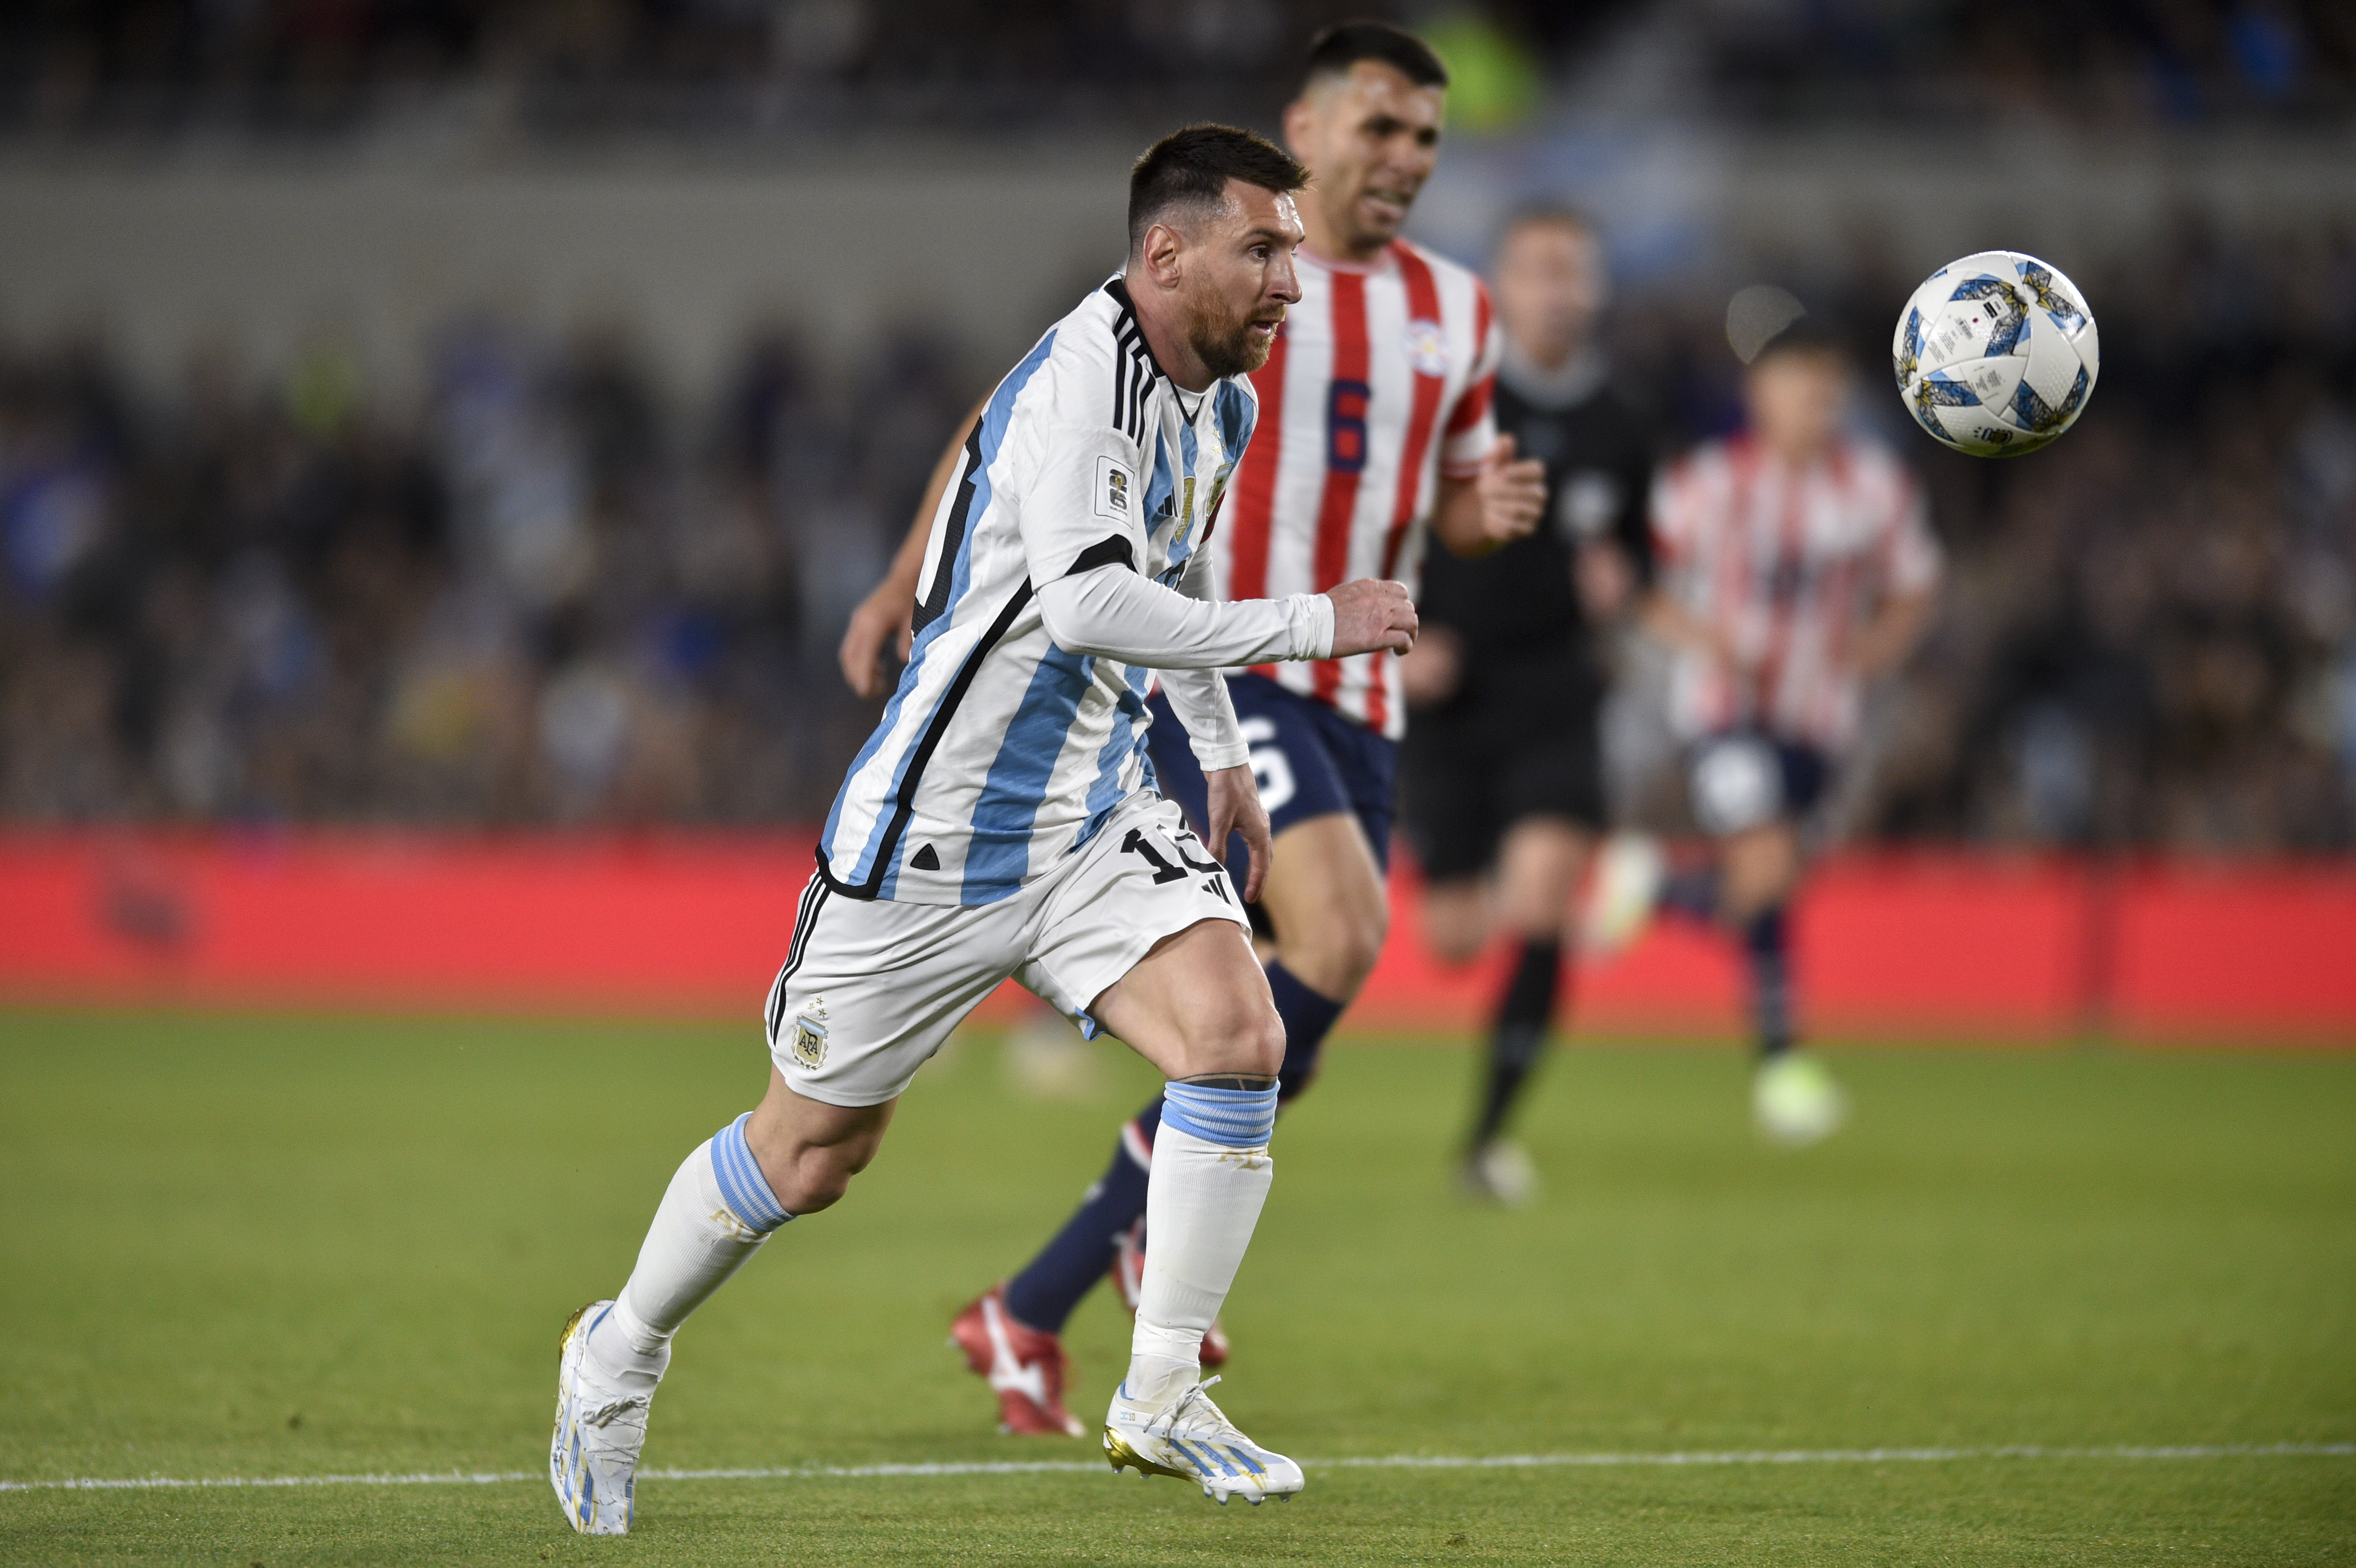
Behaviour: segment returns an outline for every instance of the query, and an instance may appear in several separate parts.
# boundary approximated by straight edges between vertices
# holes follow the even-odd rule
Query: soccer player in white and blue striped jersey
[[[1280,600],[1212,601],[1202,547],[1256,417],[1249,382],[1293,300],[1301,166],[1267,141],[1226,127],[1194,126],[1157,143],[1132,171],[1129,265],[1048,332],[989,399],[935,516],[919,586],[915,646],[894,698],[836,799],[766,1017],[772,1068],[766,1098],[691,1155],[672,1179],[625,1288],[575,1315],[563,1332],[550,1477],[568,1520],[584,1533],[626,1532],[648,1406],[680,1323],[785,1221],[830,1206],[875,1154],[900,1092],[963,1015],[1010,975],[1093,1031],[1111,1032],[1164,1071],[1166,1105],[1147,1201],[1152,1237],[1127,1373],[1105,1419],[1104,1447],[1114,1466],[1189,1478],[1219,1500],[1289,1496],[1301,1487],[1300,1467],[1240,1434],[1203,1391],[1199,1347],[1230,1286],[1266,1197],[1283,1032],[1228,873],[1156,789],[1143,744],[1149,671],[1156,671],[1206,779],[1213,843],[1239,832],[1250,848],[1246,898],[1265,876],[1270,833],[1221,670],[1268,660],[1323,659],[1411,645],[1418,623],[1403,585],[1365,580]]]

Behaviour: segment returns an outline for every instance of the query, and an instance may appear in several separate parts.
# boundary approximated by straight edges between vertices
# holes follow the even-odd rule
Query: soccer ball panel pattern
[[[1941,444],[1973,456],[2011,456],[2044,446],[2068,429],[2083,410],[2099,373],[2099,338],[2084,297],[2063,274],[2044,262],[2015,252],[1989,252],[1968,256],[1941,269],[1917,289],[1901,312],[1892,339],[1892,367],[1899,393],[1918,424]]]

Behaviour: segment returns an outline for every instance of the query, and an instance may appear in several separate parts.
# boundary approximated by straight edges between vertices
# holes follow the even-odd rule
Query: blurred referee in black
[[[1549,514],[1535,533],[1475,560],[1431,553],[1419,598],[1423,631],[1403,671],[1414,715],[1401,760],[1405,826],[1429,882],[1423,910],[1428,940],[1445,960],[1469,961],[1501,930],[1515,944],[1513,971],[1496,1007],[1462,1177],[1471,1192],[1510,1204],[1526,1200],[1537,1182],[1526,1155],[1502,1136],[1509,1113],[1545,1047],[1560,986],[1573,892],[1608,819],[1601,781],[1600,720],[1609,671],[1605,633],[1636,601],[1652,575],[1647,502],[1655,448],[1651,427],[1611,391],[1594,328],[1609,289],[1605,263],[1594,228],[1572,210],[1536,206],[1516,212],[1499,233],[1492,285],[1505,344],[1494,397],[1498,429],[1547,466]]]

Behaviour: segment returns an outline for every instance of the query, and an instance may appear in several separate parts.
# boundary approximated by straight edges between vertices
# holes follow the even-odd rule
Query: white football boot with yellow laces
[[[560,1381],[550,1460],[550,1479],[568,1521],[579,1534],[626,1535],[632,1520],[635,1471],[645,1440],[650,1397],[613,1387],[587,1353],[590,1330],[614,1303],[603,1300],[582,1307],[566,1323],[561,1335]]]
[[[1206,1393],[1220,1378],[1193,1383],[1166,1402],[1149,1404],[1129,1399],[1126,1381],[1113,1397],[1103,1434],[1104,1449],[1114,1471],[1134,1466],[1141,1477],[1159,1475],[1198,1482],[1206,1496],[1224,1505],[1237,1496],[1255,1506],[1272,1497],[1283,1501],[1301,1490],[1305,1482],[1300,1466],[1290,1458],[1261,1448],[1240,1432]]]

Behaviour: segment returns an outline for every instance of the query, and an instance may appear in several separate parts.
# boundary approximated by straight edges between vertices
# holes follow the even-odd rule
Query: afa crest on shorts
[[[788,1044],[795,1060],[806,1069],[815,1070],[821,1067],[825,1059],[828,1043],[826,1011],[822,997],[814,997],[795,1018]]]

